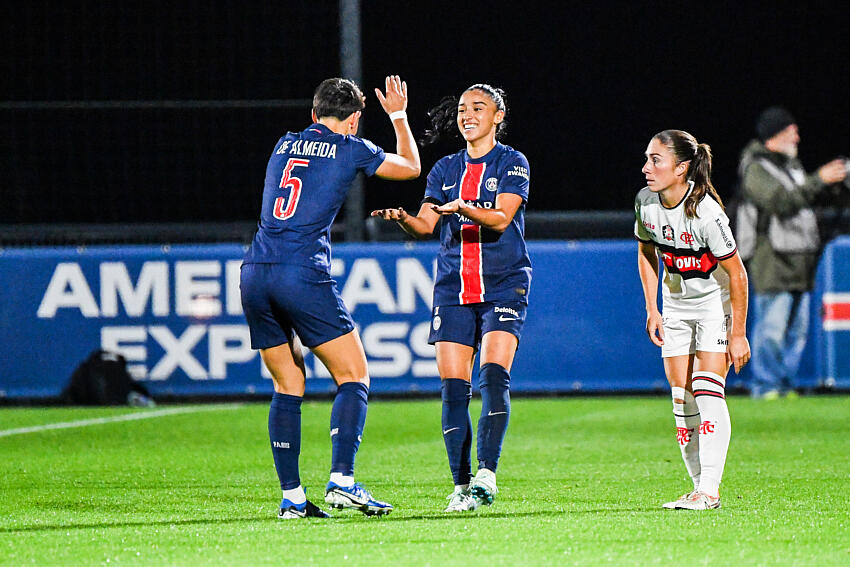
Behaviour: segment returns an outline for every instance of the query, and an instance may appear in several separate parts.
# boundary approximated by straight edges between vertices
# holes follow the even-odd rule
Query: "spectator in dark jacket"
[[[807,174],[796,156],[800,139],[797,123],[788,111],[779,107],[771,107],[762,112],[756,123],[757,139],[752,140],[743,151],[739,168],[743,195],[736,222],[736,238],[741,256],[746,262],[753,288],[754,316],[751,394],[756,398],[774,399],[796,387],[795,378],[808,333],[810,297],[820,247],[817,220],[811,205],[817,195],[825,186],[843,181],[846,175],[844,161],[839,159],[826,163],[815,172]]]

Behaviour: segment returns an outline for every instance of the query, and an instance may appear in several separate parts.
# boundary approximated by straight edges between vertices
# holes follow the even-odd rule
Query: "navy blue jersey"
[[[437,264],[437,273],[434,291],[434,305],[459,305],[492,301],[521,301],[526,303],[531,281],[531,265],[524,238],[524,212],[529,190],[529,166],[525,156],[511,147],[499,143],[483,157],[473,159],[463,150],[440,159],[428,174],[425,201],[443,205],[460,197],[471,206],[489,209],[495,208],[497,194],[505,193],[518,194],[523,202],[503,234],[474,223],[461,214],[441,216],[440,223],[441,247]]]
[[[289,132],[277,142],[267,166],[261,214],[257,232],[244,258],[244,263],[285,263],[312,266],[330,272],[330,228],[358,171],[372,176],[385,159],[384,151],[367,140],[350,135],[336,134],[322,124],[313,124],[300,133]]]

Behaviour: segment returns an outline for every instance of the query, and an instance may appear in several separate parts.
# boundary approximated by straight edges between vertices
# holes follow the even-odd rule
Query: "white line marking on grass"
[[[210,406],[196,406],[145,411],[102,418],[97,418],[67,422],[63,422],[5,430],[0,430],[0,437],[51,430],[84,427],[88,426],[161,417],[181,414],[223,410],[231,410],[241,408],[244,404],[232,404],[220,405]]]

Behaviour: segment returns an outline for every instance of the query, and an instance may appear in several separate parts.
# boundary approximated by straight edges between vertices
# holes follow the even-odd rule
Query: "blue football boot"
[[[350,508],[359,510],[368,516],[389,514],[393,510],[393,506],[387,503],[376,500],[372,497],[371,493],[360,484],[356,483],[349,487],[344,487],[340,486],[334,482],[329,482],[326,487],[325,502],[333,508],[342,509]]]

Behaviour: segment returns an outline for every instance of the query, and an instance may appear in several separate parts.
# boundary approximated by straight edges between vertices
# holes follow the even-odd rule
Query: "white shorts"
[[[723,318],[713,319],[686,320],[664,317],[662,321],[664,332],[664,343],[662,347],[662,357],[671,357],[689,354],[693,354],[697,351],[710,352],[726,352],[728,343],[727,332],[731,323],[731,316],[727,314]]]

